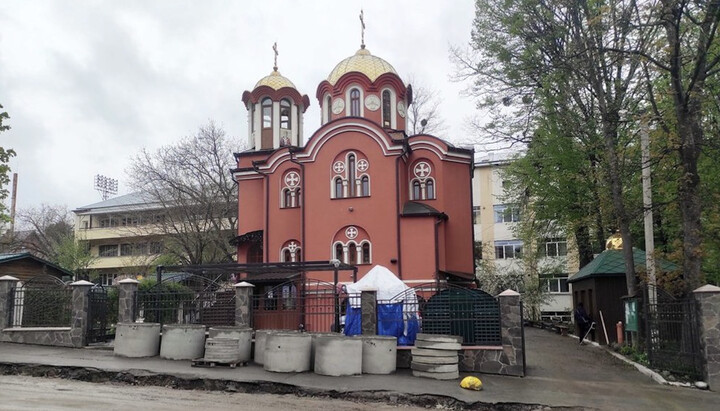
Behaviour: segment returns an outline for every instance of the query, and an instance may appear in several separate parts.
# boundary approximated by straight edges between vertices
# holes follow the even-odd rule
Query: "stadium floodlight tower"
[[[97,174],[94,179],[94,188],[102,194],[103,201],[107,200],[111,194],[112,195],[117,194],[118,188],[118,181],[119,180]]]

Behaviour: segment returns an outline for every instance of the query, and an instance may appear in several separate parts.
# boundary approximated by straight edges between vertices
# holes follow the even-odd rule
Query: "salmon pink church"
[[[321,127],[304,141],[303,115],[311,103],[277,67],[241,97],[248,111],[249,150],[234,155],[238,163],[232,174],[238,185],[238,210],[237,263],[295,262],[336,260],[357,267],[358,280],[375,265],[385,266],[407,284],[440,281],[470,282],[474,277],[471,187],[473,150],[455,147],[439,138],[424,134],[407,136],[406,131],[408,108],[413,102],[411,85],[405,84],[391,64],[373,54],[363,45],[356,53],[338,63],[316,89],[316,98],[321,110]],[[321,272],[313,276],[321,280],[331,280],[332,272]]]

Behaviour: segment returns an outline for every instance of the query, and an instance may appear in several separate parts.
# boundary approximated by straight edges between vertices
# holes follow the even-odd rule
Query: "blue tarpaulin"
[[[398,340],[398,345],[413,345],[418,331],[418,324],[417,317],[413,315],[409,318],[403,320],[403,302],[388,304],[377,304],[378,335],[395,336]],[[358,335],[362,334],[361,315],[361,309],[358,307],[353,307],[348,303],[345,320],[345,325],[344,332],[346,336]]]

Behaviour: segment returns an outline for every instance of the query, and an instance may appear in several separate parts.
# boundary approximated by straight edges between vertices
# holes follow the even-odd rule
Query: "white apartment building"
[[[541,243],[534,245],[523,244],[522,240],[518,239],[514,229],[517,224],[523,217],[517,205],[505,203],[505,190],[508,184],[503,182],[502,170],[512,160],[510,154],[492,153],[476,159],[474,169],[473,188],[474,240],[482,244],[482,259],[492,261],[499,276],[512,270],[523,270],[521,260],[524,249],[529,246],[538,247],[538,255],[542,257],[538,263],[539,267],[554,267],[561,273],[541,277],[539,280],[548,293],[549,299],[540,307],[542,318],[548,320],[569,320],[572,312],[572,296],[570,286],[567,282],[568,275],[578,271],[578,260],[572,246],[568,244],[567,238],[559,235],[544,239]]]
[[[76,239],[88,242],[91,255],[97,257],[93,262],[90,269],[100,274],[99,282],[104,285],[112,285],[119,276],[130,276],[145,275],[151,264],[163,251],[163,242],[157,225],[164,217],[162,206],[150,202],[140,193],[131,193],[81,207],[72,211],[76,214],[75,231]]]

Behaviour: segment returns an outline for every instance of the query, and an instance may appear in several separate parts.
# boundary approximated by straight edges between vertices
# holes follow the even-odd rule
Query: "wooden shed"
[[[568,283],[572,283],[573,307],[582,302],[587,312],[596,323],[596,341],[601,344],[607,344],[600,314],[601,311],[607,333],[607,339],[611,342],[617,342],[616,324],[620,321],[624,321],[624,309],[622,297],[627,295],[624,258],[621,249],[608,249],[599,254],[589,263],[568,279]],[[633,248],[634,263],[636,267],[645,267],[645,251]],[[674,264],[663,261],[658,261],[658,268],[663,271],[671,271],[677,268]]]
[[[58,266],[52,263],[37,257],[29,253],[14,253],[12,254],[0,254],[0,276],[10,275],[17,278],[21,281],[27,281],[38,275],[48,275],[57,277],[61,279],[65,276],[68,280],[73,278],[73,273]]]

